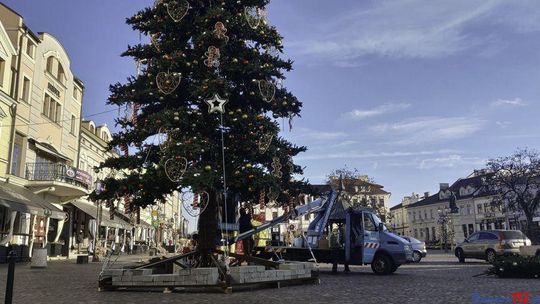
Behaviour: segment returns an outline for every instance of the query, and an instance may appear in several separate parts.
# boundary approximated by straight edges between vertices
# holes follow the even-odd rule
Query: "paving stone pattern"
[[[331,265],[321,264],[321,285],[303,285],[284,287],[280,289],[273,288],[250,290],[225,294],[218,291],[203,294],[188,292],[163,293],[161,288],[156,291],[127,291],[99,292],[97,281],[102,266],[98,262],[79,266],[73,261],[50,261],[47,269],[31,269],[29,264],[17,264],[16,270],[14,303],[118,303],[122,304],[135,303],[218,303],[223,304],[232,303],[236,304],[247,303],[307,303],[311,304],[346,303],[472,303],[472,296],[475,292],[484,297],[511,297],[511,292],[528,291],[531,297],[540,297],[540,280],[514,279],[501,279],[494,277],[472,277],[490,267],[484,262],[471,260],[464,264],[458,264],[456,258],[450,255],[430,254],[421,263],[401,266],[393,276],[375,276],[369,266],[351,267],[352,273],[346,274],[331,275]],[[3,301],[6,283],[7,264],[0,266],[0,302]]]

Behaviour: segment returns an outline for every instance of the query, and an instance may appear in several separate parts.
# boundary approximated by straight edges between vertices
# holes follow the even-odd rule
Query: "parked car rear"
[[[427,255],[427,251],[425,242],[419,240],[412,237],[406,236],[400,236],[403,238],[408,241],[412,245],[413,251],[413,261],[417,263],[421,261],[421,259]]]
[[[497,255],[514,254],[519,254],[519,248],[522,246],[527,246],[531,245],[531,240],[526,237],[520,230],[489,230],[487,231],[481,231],[473,233],[461,243],[456,246],[455,255],[462,264],[465,260],[465,258],[470,258],[483,259],[491,263],[493,263]]]

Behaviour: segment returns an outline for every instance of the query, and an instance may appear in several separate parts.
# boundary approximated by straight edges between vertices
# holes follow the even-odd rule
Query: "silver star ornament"
[[[224,107],[228,102],[228,100],[224,99],[223,99],[217,94],[215,94],[213,98],[205,101],[208,105],[209,107],[209,112],[210,114],[216,112],[220,113],[224,113],[225,111]]]

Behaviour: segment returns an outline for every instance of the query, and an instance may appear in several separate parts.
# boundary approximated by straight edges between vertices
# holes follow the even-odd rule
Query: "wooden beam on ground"
[[[235,253],[229,252],[228,255],[237,259],[241,259],[245,261],[252,262],[256,264],[267,266],[267,267],[278,268],[280,264],[279,263],[263,259],[251,256],[237,254]],[[225,253],[221,250],[217,249],[214,251],[219,254],[223,254]]]
[[[140,269],[149,268],[162,265],[164,264],[173,263],[178,260],[188,257],[192,256],[198,253],[197,251],[193,251],[186,254],[184,254],[169,258],[159,261],[143,265],[139,266],[133,269]]]

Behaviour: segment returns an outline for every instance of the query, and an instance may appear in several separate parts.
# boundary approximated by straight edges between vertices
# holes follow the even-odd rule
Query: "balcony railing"
[[[92,184],[92,178],[90,174],[82,170],[60,163],[26,163],[26,179],[32,181],[56,181],[70,184],[88,189],[90,189]]]

